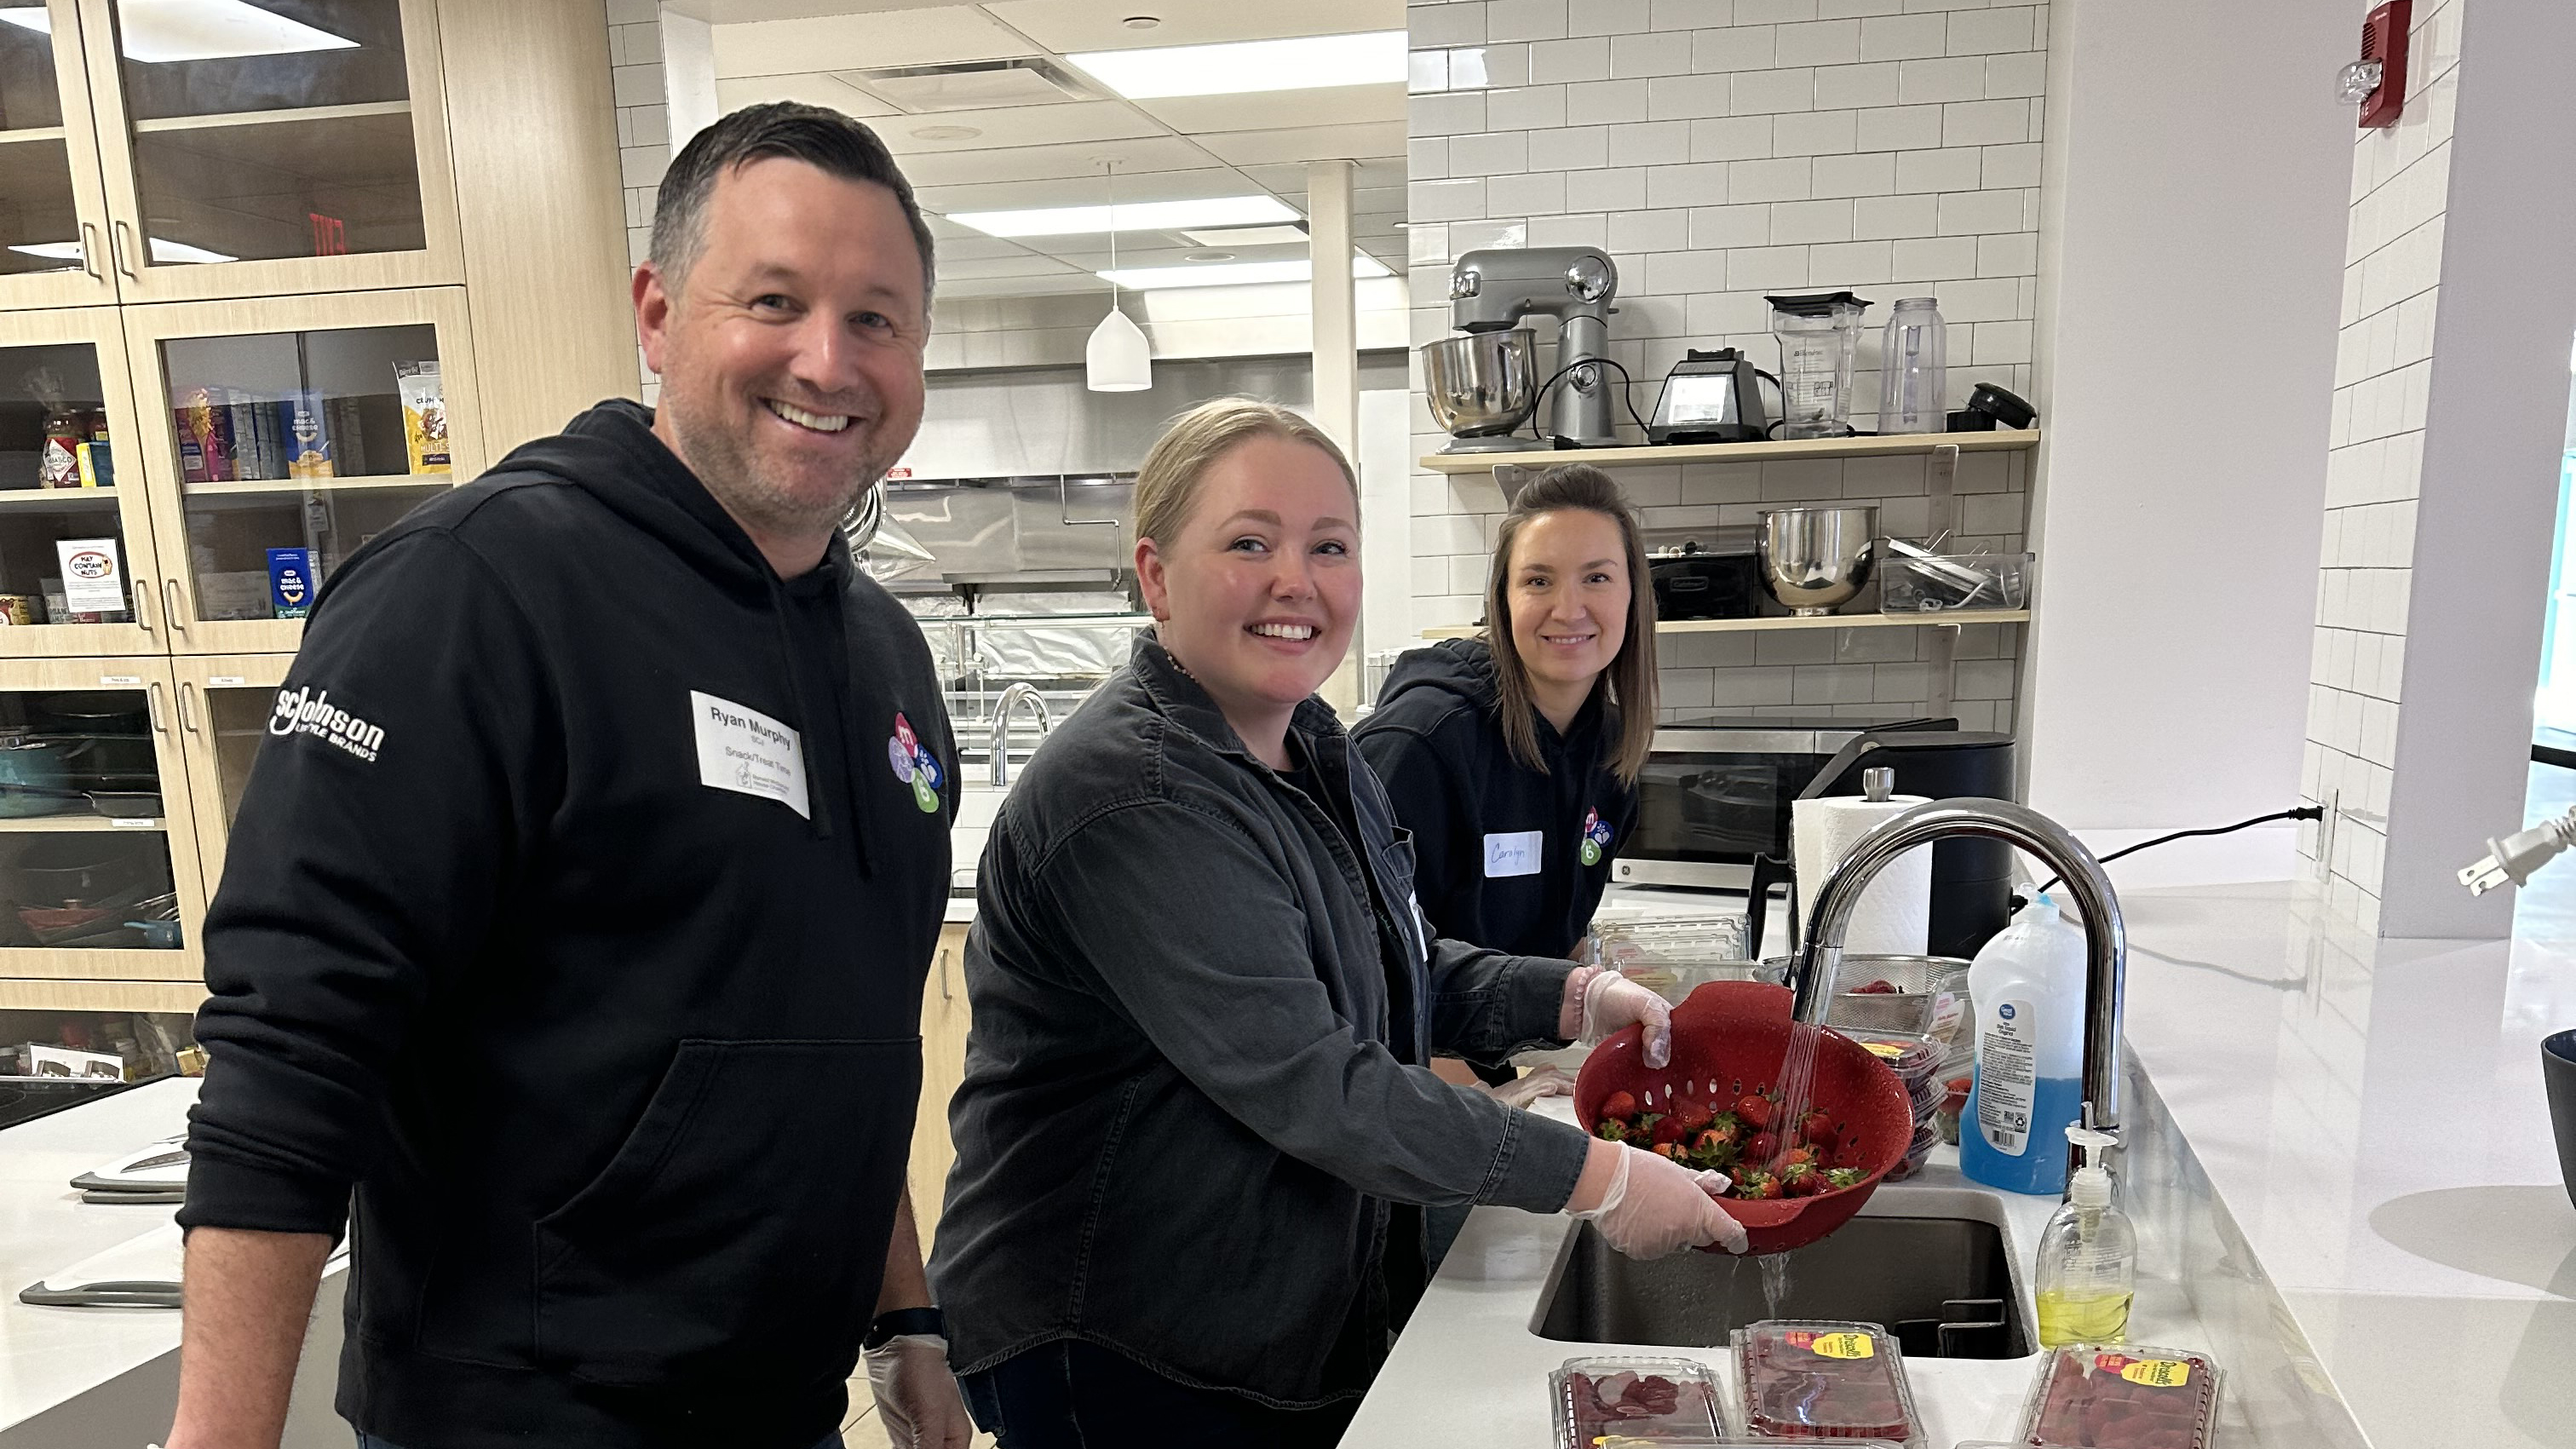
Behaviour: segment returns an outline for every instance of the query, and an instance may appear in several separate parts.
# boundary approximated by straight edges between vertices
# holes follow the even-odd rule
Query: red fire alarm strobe
[[[2388,0],[2368,13],[2362,29],[2360,59],[2343,69],[2340,89],[2345,100],[2359,104],[2359,126],[2365,129],[2393,125],[2401,114],[2407,86],[2406,62],[2413,0]]]

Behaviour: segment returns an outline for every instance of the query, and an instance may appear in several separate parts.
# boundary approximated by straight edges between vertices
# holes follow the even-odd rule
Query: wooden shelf
[[[453,473],[335,478],[241,480],[183,484],[184,496],[257,495],[283,493],[350,491],[389,491],[453,487]]]
[[[408,115],[412,109],[408,100],[393,101],[140,119],[132,124],[138,134],[338,120],[377,116]]]
[[[1705,633],[1868,628],[1962,627],[1979,624],[2025,623],[2033,617],[2027,609],[2015,610],[1965,610],[1924,615],[1898,616],[1870,613],[1808,617],[1791,616],[1698,620],[1660,621],[1657,626],[1658,635]],[[1431,628],[1421,631],[1425,639],[1481,637],[1483,630],[1474,626]]]
[[[156,817],[112,817],[96,815],[67,814],[63,815],[11,818],[0,818],[0,834],[17,833],[67,833],[121,830],[141,830],[158,831],[166,829],[166,820]]]
[[[1635,447],[1435,454],[1421,458],[1420,465],[1431,471],[1457,474],[1484,473],[1499,465],[1538,469],[1574,462],[1609,467],[1709,462],[1757,462],[1925,454],[1940,446],[1955,446],[1963,452],[2017,451],[2036,447],[2042,436],[2037,428],[1986,432],[1843,437],[1726,444],[1651,445]]]
[[[114,504],[119,495],[113,486],[92,488],[53,488],[15,489],[0,491],[0,510],[47,511],[84,504]]]

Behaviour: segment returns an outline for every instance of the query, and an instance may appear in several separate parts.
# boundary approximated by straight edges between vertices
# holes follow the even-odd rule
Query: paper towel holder
[[[1888,803],[1893,797],[1895,772],[1891,767],[1877,766],[1862,771],[1863,798],[1869,803]]]

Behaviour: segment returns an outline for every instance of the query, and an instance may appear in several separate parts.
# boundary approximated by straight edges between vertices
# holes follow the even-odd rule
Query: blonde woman
[[[971,1411],[1009,1449],[1121,1442],[1141,1432],[1159,1442],[1289,1446],[1334,1444],[1423,1285],[1422,1205],[1484,1203],[1581,1212],[1621,1249],[1646,1257],[1743,1236],[1711,1196],[1723,1182],[1438,1080],[1425,1065],[1434,1049],[1485,1056],[1642,1021],[1652,1048],[1670,1049],[1661,1000],[1619,978],[1428,938],[1412,905],[1411,856],[1380,789],[1315,691],[1347,651],[1361,595],[1356,485],[1344,455],[1314,426],[1275,406],[1230,398],[1185,413],[1149,453],[1136,486],[1136,572],[1156,625],[1123,668],[1054,733],[1006,800],[979,870],[979,912],[965,955],[974,1024],[951,1122],[958,1151],[931,1271]]]

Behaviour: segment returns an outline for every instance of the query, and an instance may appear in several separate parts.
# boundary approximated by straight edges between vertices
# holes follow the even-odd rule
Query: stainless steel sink
[[[1770,1318],[1858,1320],[1880,1324],[1898,1335],[1908,1357],[2017,1358],[2032,1353],[2034,1341],[1999,1209],[1980,1192],[1944,1190],[1907,1194],[1903,1211],[1866,1211],[1823,1240],[1787,1253],[1787,1280],[1776,1304],[1766,1295],[1765,1273],[1756,1261],[1696,1252],[1643,1264],[1618,1253],[1587,1223],[1570,1235],[1557,1260],[1532,1327],[1537,1336],[1564,1341],[1702,1347],[1724,1345],[1734,1327]]]

